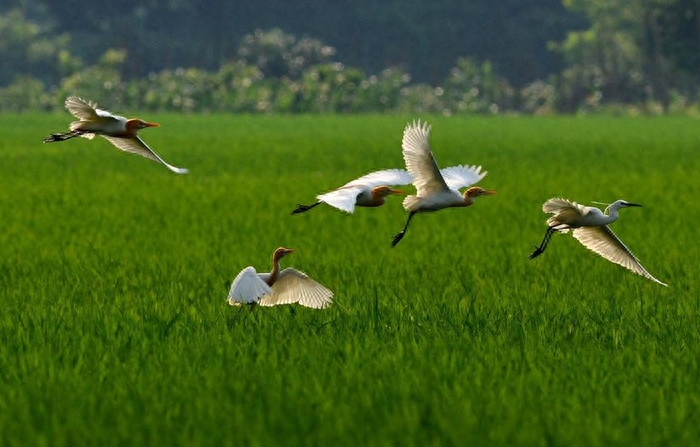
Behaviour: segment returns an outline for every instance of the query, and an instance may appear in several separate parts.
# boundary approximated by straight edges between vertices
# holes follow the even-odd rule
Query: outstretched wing
[[[83,99],[76,96],[69,96],[65,102],[65,107],[72,115],[81,120],[91,120],[98,117],[97,110],[97,104],[93,102],[83,100]]]
[[[482,171],[480,166],[473,165],[471,166],[459,165],[457,166],[445,168],[440,171],[445,182],[450,189],[458,190],[465,187],[471,186],[477,183],[487,175],[487,171]]]
[[[449,189],[442,176],[429,146],[430,125],[419,121],[415,121],[407,125],[404,131],[402,142],[402,151],[407,170],[413,177],[413,183],[417,190],[417,195],[422,197],[430,195],[437,192],[444,191]]]
[[[105,110],[99,109],[96,103],[83,100],[83,99],[76,96],[71,96],[66,99],[65,106],[79,120],[71,122],[69,126],[71,131],[80,130],[80,136],[89,139],[93,139],[95,134],[109,133],[110,130],[123,130],[126,123],[126,118],[115,115]]]
[[[343,187],[333,191],[316,196],[318,200],[348,213],[353,213],[355,207],[357,196],[365,189],[361,186],[352,186],[348,187]]]
[[[654,277],[643,267],[639,261],[617,236],[612,231],[607,225],[601,226],[580,227],[573,230],[573,235],[582,245],[608,260],[624,267],[661,285],[667,285]]]
[[[554,215],[547,219],[547,226],[554,227],[563,232],[568,232],[568,223],[578,221],[582,217],[589,213],[590,208],[563,198],[550,198],[543,204],[542,208],[543,212]]]
[[[116,147],[121,150],[140,155],[162,164],[171,171],[180,174],[185,174],[189,172],[186,168],[179,168],[171,165],[166,162],[160,157],[138,136],[134,137],[124,138],[105,135],[101,135]]]
[[[357,186],[365,186],[370,188],[374,188],[378,186],[405,185],[412,184],[413,178],[411,174],[405,170],[401,169],[388,169],[369,173],[342,186],[341,188]]]
[[[297,303],[304,306],[316,309],[320,309],[328,307],[332,302],[333,292],[309,277],[304,273],[292,268],[287,268],[281,271],[277,280],[272,287],[272,293],[263,297],[258,303],[260,306],[273,306],[277,305]]]
[[[272,289],[258,275],[254,267],[250,266],[240,272],[233,281],[228,297],[228,304],[233,305],[250,304],[258,302],[261,297],[272,293]]]
[[[317,199],[341,210],[352,213],[355,207],[357,196],[364,191],[368,192],[372,189],[379,186],[404,185],[412,183],[412,177],[407,171],[398,169],[387,169],[389,170],[376,171],[351,181],[337,189],[324,194],[318,195]]]

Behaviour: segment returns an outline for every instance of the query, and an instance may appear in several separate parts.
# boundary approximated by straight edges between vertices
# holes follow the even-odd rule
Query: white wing
[[[65,102],[65,106],[68,111],[77,118],[81,120],[89,120],[97,118],[97,104],[92,102],[86,101],[76,96],[69,96]]]
[[[160,157],[138,136],[131,138],[132,137],[126,138],[116,137],[105,135],[101,135],[116,147],[121,150],[140,155],[160,163],[173,172],[180,174],[185,174],[189,172],[186,168],[179,168],[171,165],[166,162]]]
[[[580,215],[584,215],[587,207],[563,198],[550,198],[543,204],[542,208],[543,212],[548,213],[554,214],[559,213],[566,210],[571,210],[575,212]]]
[[[374,188],[378,186],[405,185],[411,184],[413,180],[413,176],[405,170],[399,169],[389,169],[372,172],[350,182],[342,186],[341,188],[356,186],[365,186],[370,188]]]
[[[355,206],[357,197],[365,188],[361,186],[353,186],[349,187],[342,187],[336,190],[316,196],[318,200],[348,213],[353,213]]]
[[[240,272],[233,281],[228,297],[228,303],[232,305],[251,304],[259,301],[260,298],[271,293],[272,289],[258,275],[254,267],[250,266]]]
[[[459,190],[459,189],[473,185],[477,183],[487,175],[487,171],[481,171],[481,166],[474,166],[476,165],[469,166],[459,165],[457,166],[445,168],[440,171],[445,182],[450,189]]]
[[[582,245],[608,260],[624,267],[659,284],[666,286],[666,284],[653,277],[650,273],[646,271],[639,261],[617,236],[606,225],[601,226],[583,227],[573,230],[573,235]]]
[[[71,131],[79,129],[82,133],[79,135],[84,138],[93,139],[95,134],[115,133],[124,132],[127,120],[124,117],[115,115],[107,111],[97,108],[97,104],[92,102],[86,101],[81,98],[75,96],[71,96],[66,99],[65,106],[79,121],[72,122],[69,127]]]
[[[590,208],[563,198],[550,198],[543,204],[542,209],[545,213],[553,214],[555,215],[547,219],[547,225],[551,227],[555,227],[563,232],[567,232],[569,227],[572,223],[581,221],[582,217],[589,213]]]
[[[317,199],[332,206],[347,212],[352,213],[355,207],[357,196],[364,191],[369,191],[377,186],[404,185],[412,183],[412,177],[407,171],[398,169],[390,169],[370,173],[357,179],[351,181],[337,189],[324,194],[318,195]]]
[[[292,268],[287,268],[281,271],[277,280],[272,287],[272,293],[262,298],[258,303],[260,306],[271,306],[296,303],[311,308],[320,309],[328,307],[332,302],[333,292],[328,289],[309,277],[304,273]]]
[[[442,191],[449,190],[447,185],[441,174],[430,148],[429,144],[430,126],[426,123],[414,122],[407,125],[404,131],[402,143],[402,152],[408,172],[413,176],[413,183],[417,190],[417,195],[423,197]]]

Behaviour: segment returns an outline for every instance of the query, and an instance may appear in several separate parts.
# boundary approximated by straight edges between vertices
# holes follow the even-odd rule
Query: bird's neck
[[[373,189],[370,194],[370,207],[379,206],[383,205],[385,203],[386,197],[381,195],[377,190]]]
[[[267,281],[268,286],[272,286],[275,283],[279,276],[280,270],[280,257],[275,253],[272,258],[272,269],[269,277]]]
[[[611,207],[608,209],[608,213],[606,216],[606,224],[611,223],[617,220],[619,216],[618,207]]]
[[[464,193],[463,197],[463,201],[459,206],[463,207],[467,207],[473,205],[475,200],[473,196],[472,198],[468,193]]]

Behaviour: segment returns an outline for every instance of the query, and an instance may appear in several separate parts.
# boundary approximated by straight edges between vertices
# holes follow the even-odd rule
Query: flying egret
[[[542,210],[546,213],[554,215],[547,219],[548,229],[540,245],[529,255],[529,259],[533,259],[543,253],[547,246],[552,235],[556,232],[566,233],[571,229],[573,235],[582,245],[606,259],[622,266],[663,286],[668,286],[654,277],[645,269],[634,255],[612,231],[607,225],[617,220],[619,215],[618,210],[625,207],[641,207],[641,205],[621,200],[615,201],[606,208],[605,213],[595,207],[584,206],[566,199],[558,198],[550,198],[543,205]]]
[[[402,145],[402,151],[408,172],[413,176],[413,184],[416,188],[417,192],[415,196],[407,196],[403,202],[404,209],[410,212],[403,230],[393,237],[392,246],[398,244],[404,236],[414,215],[423,212],[431,212],[451,207],[466,207],[471,206],[476,198],[485,195],[494,195],[496,191],[486,190],[480,187],[470,187],[462,195],[458,189],[475,184],[485,177],[487,172],[481,172],[481,166],[457,166],[439,169],[429,145],[430,127],[427,122],[415,121],[406,125],[403,136]]]
[[[76,96],[69,96],[65,102],[65,107],[80,121],[75,121],[70,124],[70,131],[63,133],[54,133],[43,139],[44,143],[62,141],[79,136],[90,139],[94,138],[95,134],[102,136],[120,150],[137,154],[160,163],[173,172],[180,174],[188,173],[187,169],[175,167],[167,163],[152,150],[137,134],[139,130],[149,127],[159,127],[158,123],[147,122],[140,119],[128,119],[98,108],[96,103],[86,101]]]
[[[394,189],[389,185],[406,185],[412,183],[412,177],[407,171],[398,169],[390,169],[373,172],[351,181],[335,190],[317,196],[317,202],[310,205],[299,204],[292,214],[303,213],[323,203],[353,214],[355,206],[370,207],[377,207],[384,204],[386,197],[392,194],[404,194],[402,190]]]
[[[329,306],[332,302],[333,292],[294,268],[286,268],[280,271],[280,259],[294,252],[294,249],[279,247],[274,252],[272,258],[272,271],[268,273],[257,273],[254,267],[250,266],[242,270],[233,281],[228,297],[228,303],[233,306],[239,306],[243,304],[258,304],[262,306],[271,306],[296,303],[310,308],[321,309]]]

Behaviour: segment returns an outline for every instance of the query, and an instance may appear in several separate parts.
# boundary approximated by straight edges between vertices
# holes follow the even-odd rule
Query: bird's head
[[[126,125],[127,129],[131,130],[136,131],[149,127],[159,127],[161,124],[146,121],[139,119],[128,119]]]
[[[382,185],[372,189],[372,196],[379,198],[384,198],[392,194],[405,194],[403,190],[394,189],[389,186]]]
[[[291,249],[283,247],[280,247],[275,250],[273,257],[276,260],[278,260],[296,251],[294,250],[296,249]]]
[[[481,196],[495,195],[496,192],[492,190],[487,190],[480,187],[470,187],[464,192],[464,196],[465,200],[469,201]]]
[[[616,201],[612,203],[607,207],[605,211],[608,212],[613,209],[617,209],[627,207],[642,207],[642,205],[625,201],[621,199]]]

